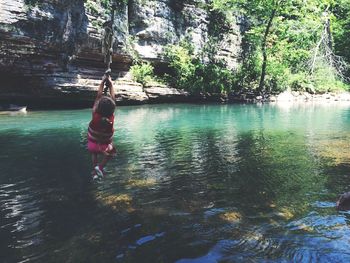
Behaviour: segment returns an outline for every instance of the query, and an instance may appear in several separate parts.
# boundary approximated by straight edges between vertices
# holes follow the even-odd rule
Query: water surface
[[[91,163],[86,148],[86,130],[91,114],[90,110],[30,112],[25,115],[0,115],[0,257],[2,262],[269,262],[350,262],[350,245],[349,213],[336,211],[334,205],[338,194],[350,190],[350,159],[349,150],[350,106],[338,104],[322,105],[222,105],[164,105],[121,107],[117,109],[115,142],[119,155],[109,163],[107,177],[99,183],[90,180]]]

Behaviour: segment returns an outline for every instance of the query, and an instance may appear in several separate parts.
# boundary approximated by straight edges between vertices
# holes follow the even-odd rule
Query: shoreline
[[[221,94],[211,94],[207,93],[195,94],[191,94],[187,92],[167,87],[148,88],[153,93],[147,92],[147,88],[143,89],[141,86],[139,90],[131,90],[121,89],[117,87],[116,91],[116,106],[123,106],[151,105],[156,104],[177,104],[181,103],[196,104],[276,104],[280,105],[307,104],[313,103],[316,104],[350,104],[350,92],[329,92],[321,94],[312,94],[307,92],[285,91],[279,94],[269,94],[263,97],[249,92],[237,94],[233,93],[227,95]],[[22,106],[27,106],[29,110],[83,109],[92,107],[94,101],[93,96],[86,97],[82,99],[78,96],[74,96],[40,97],[36,97],[29,95],[20,95],[10,94],[13,96],[3,96],[0,100],[0,105],[5,104],[14,104]]]

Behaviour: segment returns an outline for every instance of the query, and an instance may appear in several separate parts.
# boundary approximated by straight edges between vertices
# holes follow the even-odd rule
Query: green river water
[[[309,104],[280,107],[276,105],[195,105],[187,104],[122,107],[117,108],[114,141],[119,154],[107,166],[107,176],[97,183],[91,180],[91,160],[86,148],[86,131],[92,110],[35,111],[22,115],[0,115],[0,262],[233,262],[350,262],[350,212],[336,212],[335,204],[338,194],[350,190],[350,107],[339,103],[320,106]]]

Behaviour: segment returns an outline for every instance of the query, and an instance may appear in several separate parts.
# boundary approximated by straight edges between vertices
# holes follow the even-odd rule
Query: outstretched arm
[[[102,97],[103,93],[104,84],[106,79],[106,76],[103,76],[103,77],[100,84],[99,85],[97,94],[94,104],[93,108],[93,112],[95,112],[98,104],[99,99]]]
[[[108,79],[109,83],[109,88],[111,97],[113,100],[114,102],[115,100],[115,94],[114,89],[113,82],[110,76],[109,77]]]
[[[99,86],[96,99],[97,100],[102,97],[103,93],[104,84],[106,80],[106,76],[104,75],[102,79],[100,84],[99,85]]]

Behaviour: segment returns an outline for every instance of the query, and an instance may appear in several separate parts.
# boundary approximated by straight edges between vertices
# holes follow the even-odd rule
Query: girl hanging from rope
[[[113,83],[110,76],[105,74],[99,86],[97,96],[92,111],[92,119],[89,124],[88,131],[88,150],[91,154],[93,167],[92,175],[94,180],[103,177],[105,174],[104,168],[108,161],[116,154],[116,150],[113,144],[114,124],[115,98]],[[104,84],[108,89],[110,94],[103,94]],[[99,163],[99,155],[103,156],[102,160]]]

